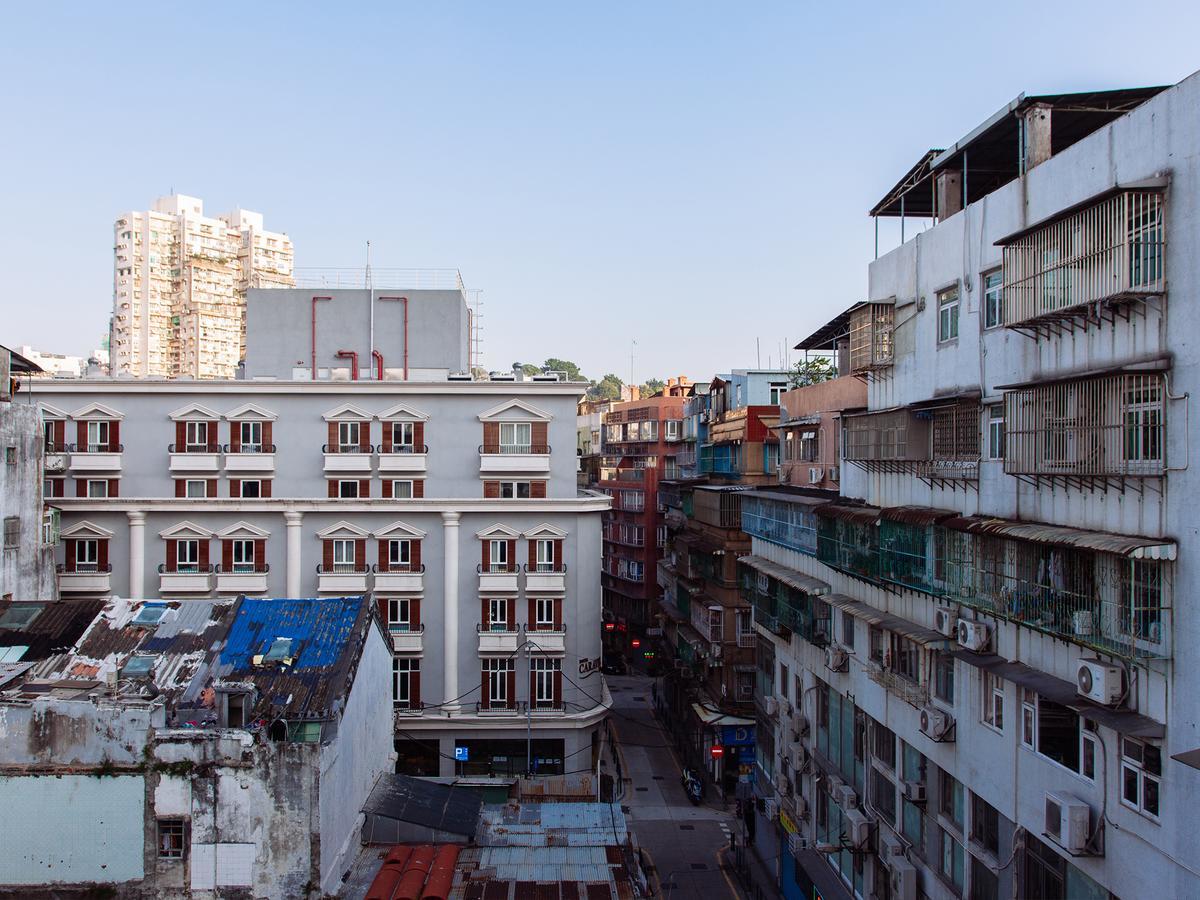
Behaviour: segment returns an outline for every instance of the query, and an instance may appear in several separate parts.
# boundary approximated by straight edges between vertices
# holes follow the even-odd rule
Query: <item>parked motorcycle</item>
[[[699,805],[703,796],[703,782],[698,773],[689,768],[684,768],[681,781],[683,787],[693,805]]]

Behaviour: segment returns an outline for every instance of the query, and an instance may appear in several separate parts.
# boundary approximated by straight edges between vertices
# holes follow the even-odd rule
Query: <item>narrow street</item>
[[[728,844],[728,829],[733,826],[733,814],[714,802],[710,792],[698,807],[690,802],[681,784],[681,769],[670,742],[653,713],[651,692],[653,680],[645,675],[606,676],[613,698],[613,726],[622,761],[625,793],[620,803],[629,809],[628,818],[641,846],[650,854],[658,878],[650,881],[661,887],[661,897],[741,898],[731,872],[724,871],[720,850]]]

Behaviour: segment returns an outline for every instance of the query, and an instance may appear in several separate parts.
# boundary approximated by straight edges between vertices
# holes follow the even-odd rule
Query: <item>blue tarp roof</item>
[[[254,598],[247,597],[242,600],[228,634],[226,645],[221,655],[222,666],[228,666],[231,675],[255,670],[252,659],[255,655],[266,654],[275,638],[290,638],[292,642],[293,671],[298,672],[327,668],[336,664],[347,647],[348,639],[354,631],[363,601],[362,597],[286,599]]]

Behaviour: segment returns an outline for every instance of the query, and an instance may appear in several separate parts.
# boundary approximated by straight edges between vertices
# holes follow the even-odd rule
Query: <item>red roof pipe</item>
[[[395,847],[387,854],[384,863],[365,896],[364,900],[391,900],[397,886],[401,879],[404,868],[412,852],[412,847],[401,845]]]
[[[376,366],[376,380],[382,381],[384,376],[384,359],[382,354],[377,350],[372,349],[371,354],[372,358],[375,362]]]
[[[452,888],[456,864],[459,853],[459,847],[452,844],[447,844],[439,848],[424,889],[419,900],[446,900]]]
[[[403,377],[406,382],[409,377],[409,369],[408,365],[409,353],[408,326],[408,307],[409,299],[405,296],[380,296],[378,300],[398,300],[403,302]]]
[[[402,879],[393,896],[395,900],[419,900],[431,865],[435,856],[435,851],[433,845],[423,845],[415,848],[406,865]]]
[[[351,380],[355,381],[359,379],[358,359],[358,355],[356,351],[346,350],[338,350],[335,355],[337,359],[344,359],[349,358],[351,361]]]
[[[332,301],[332,296],[312,296],[311,321],[311,371],[310,369],[311,380],[317,380],[317,313],[317,301]]]

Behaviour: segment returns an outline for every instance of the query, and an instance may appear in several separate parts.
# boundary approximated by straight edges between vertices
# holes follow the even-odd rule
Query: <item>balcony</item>
[[[478,450],[480,457],[480,472],[491,474],[541,474],[550,472],[550,458],[551,448],[547,445],[518,445],[490,444],[479,446]]]
[[[388,624],[388,630],[394,653],[419,654],[423,652],[423,637],[425,628],[424,624],[415,626],[396,624]]]
[[[521,642],[521,632],[516,624],[511,624],[504,626],[492,626],[486,627],[480,623],[477,627],[478,639],[478,653],[483,654],[515,654]]]
[[[904,408],[846,417],[844,458],[847,462],[871,472],[912,474],[933,485],[953,488],[964,482],[978,481],[981,442],[982,410],[978,402],[955,400],[938,404],[933,401]]]
[[[999,241],[1003,248],[1003,317],[1006,327],[1039,339],[1087,325],[1089,320],[1114,320],[1117,306],[1165,293],[1164,194],[1158,190],[1125,190],[1109,196]]]
[[[371,474],[374,447],[368,445],[364,448],[359,445],[324,445],[322,449],[324,460],[324,473],[329,474]]]
[[[65,473],[68,463],[68,458],[65,451],[48,449],[44,452],[43,462],[44,472],[49,475]]]
[[[556,567],[552,564],[539,564],[532,566],[526,564],[524,568],[525,574],[525,588],[527,593],[565,593],[565,586],[566,568],[565,564]]]
[[[60,563],[57,567],[59,592],[63,594],[98,594],[105,595],[111,593],[111,566],[94,566],[87,568],[77,565],[75,569],[69,570]]]
[[[73,473],[112,473],[121,471],[122,461],[123,445],[108,445],[69,445],[68,450],[70,454],[70,468]]]
[[[379,452],[379,471],[384,474],[425,473],[427,469],[427,461],[428,447],[394,446],[390,452]]]
[[[323,565],[317,565],[318,589],[319,593],[350,595],[362,594],[366,592],[370,571],[368,565],[346,564],[336,564],[328,569]]]
[[[225,447],[225,468],[227,472],[232,474],[249,473],[270,473],[275,471],[275,445],[250,445],[244,444],[236,451],[231,451],[229,447]]]
[[[562,624],[559,628],[534,628],[526,627],[525,636],[526,641],[533,645],[531,649],[546,653],[554,653],[558,654],[565,653],[566,624]]]
[[[477,572],[479,576],[479,593],[516,593],[518,589],[518,581],[519,567],[514,563],[493,563],[488,566],[477,565]]]
[[[849,323],[850,333],[849,366],[851,375],[864,375],[892,366],[893,359],[894,303],[863,303],[851,310]]]
[[[514,716],[525,713],[525,702],[511,700],[509,701],[499,701],[487,704],[477,701],[475,705],[476,713],[483,716]]]
[[[824,501],[813,498],[803,498],[780,495],[778,499],[760,494],[742,496],[741,508],[742,512],[741,527],[746,534],[810,555],[815,555],[817,547],[817,518],[813,510]]]
[[[267,592],[269,567],[265,563],[260,569],[252,565],[242,567],[235,565],[232,569],[226,570],[219,564],[216,568],[216,589],[218,593],[234,595],[247,594],[259,594]]]
[[[377,564],[373,567],[374,577],[374,591],[379,594],[398,593],[421,593],[423,589],[423,577],[425,570],[425,565],[414,566],[381,564]]]
[[[908,704],[918,709],[928,704],[930,700],[930,693],[928,687],[920,684],[890,669],[886,668],[878,662],[873,661],[866,666],[867,677],[873,682],[881,686],[884,690]]]
[[[199,593],[207,594],[212,591],[213,571],[213,566],[167,569],[166,565],[160,564],[158,568],[160,582],[159,587],[160,595]]]
[[[189,446],[181,447],[173,444],[168,447],[170,458],[169,471],[174,474],[195,474],[214,475],[220,470],[220,446],[215,444],[196,446]]]

